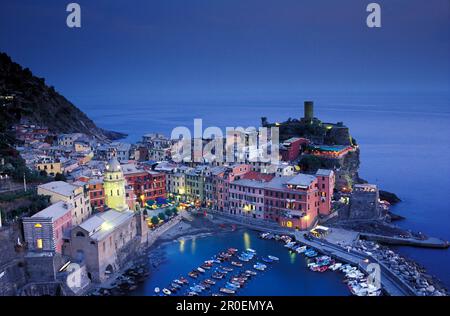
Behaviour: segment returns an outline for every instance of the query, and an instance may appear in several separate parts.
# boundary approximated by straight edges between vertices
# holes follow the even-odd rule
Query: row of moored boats
[[[265,271],[269,264],[279,261],[279,258],[270,255],[261,257],[259,262],[256,259],[257,255],[255,250],[249,248],[244,251],[240,252],[235,248],[229,248],[228,250],[220,252],[211,259],[205,261],[198,267],[189,272],[188,275],[192,282],[192,284],[187,278],[183,277],[173,280],[169,286],[162,289],[155,287],[155,294],[165,296],[181,293],[182,295],[195,296],[209,294],[213,296],[220,296],[226,294],[230,295],[235,294],[246,285],[249,280],[260,272]]]
[[[290,251],[300,254],[304,254],[309,260],[307,265],[310,270],[315,272],[336,271],[342,272],[345,276],[344,281],[353,295],[360,296],[377,296],[381,295],[381,288],[376,286],[369,282],[367,276],[356,267],[349,264],[345,264],[337,261],[331,257],[326,255],[320,255],[318,251],[311,247],[308,247],[294,240],[290,237],[285,235],[278,235],[270,233],[263,233],[259,236],[264,239],[272,239],[284,242],[284,247],[288,248]]]

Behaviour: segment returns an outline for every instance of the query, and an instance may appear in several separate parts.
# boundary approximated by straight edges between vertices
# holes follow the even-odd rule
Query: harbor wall
[[[395,245],[401,245],[421,247],[430,248],[435,248],[444,249],[449,248],[449,243],[445,241],[435,238],[430,238],[423,240],[414,239],[410,238],[402,238],[386,236],[366,233],[360,233],[360,238],[363,239],[380,242],[381,243]]]
[[[168,230],[170,229],[179,223],[182,219],[182,215],[179,214],[168,222],[159,227],[154,230],[148,232],[146,241],[144,243],[145,247],[149,247],[163,234]]]

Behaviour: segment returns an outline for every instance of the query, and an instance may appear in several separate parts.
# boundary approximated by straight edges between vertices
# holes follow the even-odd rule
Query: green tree
[[[300,165],[302,169],[302,170],[309,171],[315,171],[320,168],[321,168],[322,164],[320,158],[310,155],[306,155],[305,157],[304,155],[300,161]]]
[[[167,217],[171,217],[172,215],[173,214],[171,209],[166,209],[165,212],[164,212]]]
[[[161,213],[158,214],[158,218],[164,221],[166,218],[165,214],[161,212]]]
[[[159,218],[157,216],[153,216],[151,219],[151,223],[154,225],[157,225],[159,222]]]

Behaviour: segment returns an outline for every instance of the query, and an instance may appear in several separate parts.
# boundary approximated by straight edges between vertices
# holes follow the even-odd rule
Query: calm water
[[[384,189],[397,193],[403,202],[397,205],[393,210],[407,218],[398,225],[442,238],[450,241],[450,205],[448,201],[450,189],[450,99],[449,95],[426,95],[344,96],[300,96],[293,101],[280,98],[276,100],[264,101],[255,100],[238,102],[222,102],[203,104],[174,104],[110,105],[106,106],[78,105],[102,127],[128,133],[128,141],[137,141],[144,133],[160,131],[169,135],[173,127],[183,125],[192,128],[194,118],[204,118],[204,126],[215,125],[220,127],[231,126],[259,126],[261,116],[267,116],[270,122],[281,121],[289,117],[299,117],[303,115],[302,100],[311,99],[315,100],[315,115],[324,121],[343,121],[350,127],[352,135],[356,138],[361,148],[361,164],[360,173],[362,177]],[[424,265],[430,273],[436,275],[450,288],[450,250],[435,250],[401,247],[399,251]]]
[[[191,239],[182,239],[162,247],[166,253],[166,260],[141,287],[136,290],[132,295],[153,295],[155,286],[162,288],[170,285],[171,281],[178,278],[182,275],[189,279],[191,285],[199,282],[188,277],[188,273],[219,252],[233,247],[243,250],[249,248],[256,249],[258,257],[265,255],[274,255],[280,258],[280,262],[266,265],[270,266],[264,272],[260,272],[249,281],[246,286],[238,291],[238,295],[268,295],[272,296],[281,295],[351,295],[343,281],[343,274],[336,272],[317,273],[309,271],[306,266],[308,260],[302,255],[290,253],[281,242],[263,240],[258,238],[255,232],[248,230],[239,230],[234,232],[221,233],[217,235]],[[214,292],[218,292],[220,286],[225,284],[225,278],[216,283]],[[250,270],[252,264],[248,263],[243,266]],[[186,294],[184,289],[180,294]],[[233,275],[235,271],[227,273]],[[241,268],[232,267],[236,270]],[[210,275],[211,271],[205,273]]]

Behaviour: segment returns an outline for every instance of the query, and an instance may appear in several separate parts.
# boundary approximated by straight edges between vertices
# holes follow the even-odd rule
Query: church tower
[[[105,195],[105,203],[109,208],[121,211],[129,209],[126,202],[125,181],[123,173],[120,164],[114,154],[110,161],[108,161],[104,175],[103,183]]]

